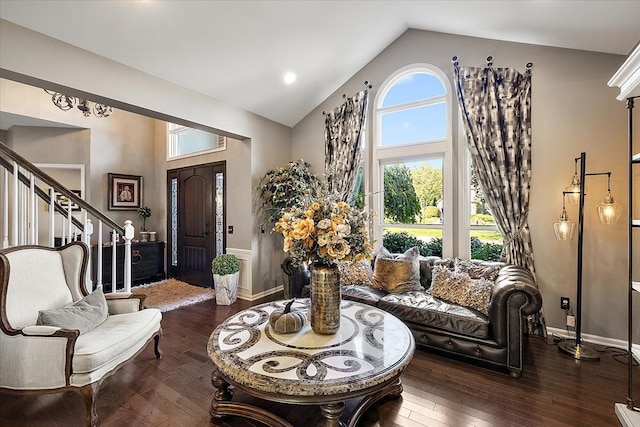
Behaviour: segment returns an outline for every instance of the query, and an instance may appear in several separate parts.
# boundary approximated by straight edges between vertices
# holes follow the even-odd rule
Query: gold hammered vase
[[[338,266],[317,265],[312,263],[311,270],[311,290],[310,294],[311,302],[311,312],[310,321],[312,329],[315,333],[322,334],[333,334],[337,333],[340,327],[340,305],[341,301],[340,284],[340,276]]]

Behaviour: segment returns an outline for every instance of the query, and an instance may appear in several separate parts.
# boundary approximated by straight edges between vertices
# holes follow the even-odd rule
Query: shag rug
[[[156,308],[163,312],[215,298],[215,290],[211,288],[206,288],[193,285],[174,279],[167,279],[163,281],[132,287],[132,292],[138,294],[146,294],[147,296],[144,302],[144,306]]]

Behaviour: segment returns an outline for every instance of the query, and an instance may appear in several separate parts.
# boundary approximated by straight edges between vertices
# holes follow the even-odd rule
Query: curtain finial
[[[453,56],[451,60],[455,68],[458,68],[459,64],[458,60],[458,56],[456,55],[454,56]]]
[[[532,62],[528,62],[525,67],[526,68],[526,72],[527,74],[531,74],[532,69],[533,65],[533,63]]]
[[[486,58],[487,66],[488,67],[492,67],[493,63],[493,56],[489,56]]]

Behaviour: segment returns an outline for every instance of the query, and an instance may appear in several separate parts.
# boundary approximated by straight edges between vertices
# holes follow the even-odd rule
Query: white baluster
[[[74,236],[75,227],[72,222],[72,204],[70,199],[67,199],[67,214],[68,232],[68,236],[67,243],[74,241],[73,234]]]
[[[125,250],[124,281],[125,292],[131,292],[131,240],[133,239],[135,230],[131,220],[126,220],[124,228]]]
[[[55,211],[54,207],[55,199],[55,191],[53,187],[49,187],[49,202],[48,200],[49,207],[49,246],[54,248],[55,244]]]
[[[97,253],[97,275],[96,279],[98,287],[102,285],[103,273],[102,269],[103,267],[103,254],[102,249],[103,245],[102,226],[102,222],[103,221],[99,220],[98,225],[98,230]]]
[[[111,276],[112,292],[117,292],[117,285],[116,270],[117,272],[116,263],[116,250],[117,236],[118,236],[117,232],[114,228],[112,231],[112,235],[111,239],[112,243],[112,272]]]
[[[30,179],[28,197],[27,199],[29,216],[28,231],[28,240],[29,244],[36,244],[36,223],[35,219],[36,215],[35,198],[35,176],[30,172]]]
[[[13,165],[13,197],[14,201],[13,205],[12,226],[12,233],[11,246],[18,246],[19,244],[18,238],[19,216],[19,177],[18,179],[19,173],[18,164],[14,160]]]
[[[3,219],[2,242],[2,248],[6,248],[9,247],[9,201],[8,196],[9,190],[9,186],[8,182],[9,178],[9,171],[5,168],[3,171]]]

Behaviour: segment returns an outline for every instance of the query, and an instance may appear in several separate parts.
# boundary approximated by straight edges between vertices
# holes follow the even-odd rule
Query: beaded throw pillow
[[[488,265],[475,261],[456,258],[454,264],[456,272],[467,273],[471,279],[478,279],[482,278],[491,281],[495,281],[501,269],[501,265]]]
[[[466,273],[448,269],[440,265],[433,266],[432,277],[431,294],[435,297],[464,307],[471,308],[483,314],[488,316],[488,311],[493,283],[485,278],[473,279]]]
[[[423,289],[419,281],[420,277],[419,255],[418,248],[414,247],[401,254],[391,254],[386,248],[382,247],[376,258],[374,266],[374,278],[372,286],[390,293],[404,292]]]
[[[363,284],[371,286],[373,281],[373,272],[370,261],[366,260],[361,260],[363,261],[353,263],[339,262],[338,265],[340,272],[340,281],[341,285],[356,285]]]

